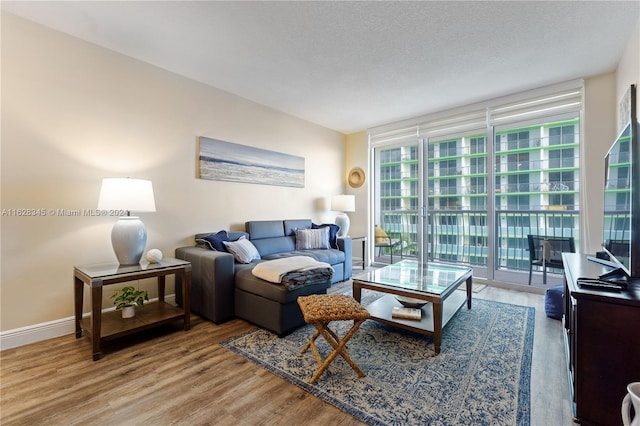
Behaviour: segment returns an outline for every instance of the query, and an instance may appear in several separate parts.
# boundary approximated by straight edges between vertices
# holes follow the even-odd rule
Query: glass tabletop
[[[378,284],[436,294],[441,294],[453,285],[457,286],[463,280],[468,278],[471,274],[471,268],[467,267],[461,267],[432,263],[422,264],[413,260],[403,260],[403,261],[367,272],[354,277],[358,281],[375,284]]]
[[[190,265],[190,262],[178,259],[170,258],[162,258],[159,263],[150,263],[143,260],[139,264],[131,265],[121,265],[115,262],[75,266],[75,268],[91,278],[110,277],[124,274],[154,270],[166,269],[167,268]]]

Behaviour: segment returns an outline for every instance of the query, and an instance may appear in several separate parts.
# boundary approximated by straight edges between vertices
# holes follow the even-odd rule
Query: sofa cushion
[[[207,244],[210,248],[214,250],[227,252],[228,251],[223,243],[230,240],[229,236],[226,230],[222,230],[215,234],[210,234],[203,237],[197,240],[196,239],[196,243],[201,243]]]
[[[252,270],[247,268],[236,272],[235,279],[236,292],[238,290],[259,295],[270,300],[273,300],[283,304],[295,302],[299,296],[315,294],[327,289],[331,286],[331,282],[330,278],[323,282],[298,287],[293,290],[289,291],[281,284],[270,283],[257,277],[252,274]]]
[[[224,241],[223,243],[229,252],[233,254],[236,260],[241,263],[249,263],[254,260],[260,259],[260,255],[254,245],[248,240],[244,236],[236,241]]]
[[[209,250],[216,250],[211,243],[203,238],[197,239],[199,238],[195,239],[196,244],[196,248],[197,247]]]
[[[268,238],[262,239],[256,239],[258,240],[251,239],[251,241],[257,249],[261,256],[262,257],[276,253],[295,251],[295,236],[289,236],[287,237]]]
[[[329,228],[324,228],[318,229],[298,229],[295,231],[296,239],[296,250],[323,249],[329,249]]]
[[[245,223],[245,229],[250,235],[250,240],[269,238],[285,237],[284,225],[282,220],[275,220],[273,221],[249,221]]]
[[[215,235],[223,231],[219,231],[217,232],[213,232],[199,233],[195,235],[195,242],[196,247],[200,247],[211,250],[215,250],[210,242],[204,240],[204,238],[213,235]],[[249,234],[245,232],[241,231],[225,231],[230,241],[235,241],[239,239],[244,236],[245,238],[249,238]]]
[[[312,221],[309,219],[289,219],[283,221],[284,227],[284,232],[286,236],[295,236],[295,231],[298,229],[312,229]]]
[[[245,227],[250,236],[250,239],[262,257],[275,253],[284,252],[295,250],[295,234],[285,236],[283,221],[249,221],[245,223]]]
[[[329,242],[330,248],[337,249],[339,249],[337,242],[337,234],[340,228],[338,225],[332,224],[323,224],[319,225],[315,224],[312,224],[312,229],[317,229],[326,227],[329,228]]]
[[[318,249],[314,250],[295,250],[288,252],[276,253],[261,257],[265,260],[279,259],[279,258],[304,255],[302,256],[310,256],[318,261],[327,263],[333,266],[334,265],[341,263],[345,261],[345,254],[343,251],[331,249]]]

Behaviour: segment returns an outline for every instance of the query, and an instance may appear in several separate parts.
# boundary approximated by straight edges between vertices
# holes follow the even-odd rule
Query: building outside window
[[[530,127],[496,130],[494,138],[494,155],[489,157],[487,150],[487,135],[474,135],[427,141],[426,205],[428,234],[427,257],[431,260],[461,263],[505,270],[528,271],[529,258],[526,235],[553,231],[565,235],[577,236],[578,214],[579,119],[575,118],[559,122],[543,122]],[[416,256],[419,195],[418,174],[418,145],[381,149],[379,167],[383,222],[392,238],[404,241],[404,256]],[[494,171],[494,212],[487,212],[487,193],[488,170]],[[488,241],[495,238],[496,250],[495,265],[488,265]],[[488,230],[489,214],[495,215],[493,234]]]
[[[373,163],[372,200],[374,223],[381,225],[393,239],[403,241],[394,250],[394,256],[417,256],[420,260],[471,264],[475,276],[500,281],[527,284],[529,263],[527,235],[572,237],[579,248],[580,204],[580,124],[584,82],[577,80],[459,108],[369,129],[369,140]],[[625,164],[616,164],[619,178],[611,181],[625,181]],[[612,187],[609,204],[625,202]],[[389,259],[389,248],[381,254]]]

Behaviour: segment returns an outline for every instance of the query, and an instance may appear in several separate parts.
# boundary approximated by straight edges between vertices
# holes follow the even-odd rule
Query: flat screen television
[[[612,145],[605,157],[604,209],[603,222],[603,248],[619,268],[601,276],[600,279],[640,278],[640,142],[638,138],[638,125],[636,113],[636,99],[635,84],[630,87],[630,97],[629,120]]]

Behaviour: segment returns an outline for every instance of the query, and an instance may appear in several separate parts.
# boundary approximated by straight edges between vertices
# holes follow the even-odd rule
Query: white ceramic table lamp
[[[133,265],[139,263],[146,245],[147,233],[143,223],[137,216],[130,216],[130,212],[155,212],[155,203],[152,182],[148,180],[125,178],[104,178],[102,184],[98,205],[99,210],[115,212],[126,212],[126,216],[121,216],[112,229],[111,237],[113,249],[118,260],[121,265]]]
[[[332,197],[331,210],[341,212],[336,217],[335,222],[340,228],[337,234],[338,237],[347,237],[350,225],[350,221],[346,212],[351,212],[355,211],[355,195],[337,195]]]

